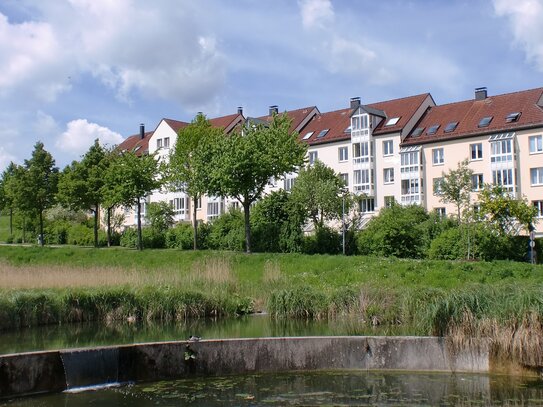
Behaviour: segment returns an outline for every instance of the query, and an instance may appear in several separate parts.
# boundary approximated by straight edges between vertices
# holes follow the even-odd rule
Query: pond
[[[192,335],[200,336],[204,339],[273,337],[292,336],[337,336],[358,334],[373,335],[396,335],[409,334],[408,328],[396,327],[364,327],[352,319],[310,320],[275,319],[265,315],[255,315],[237,318],[211,319],[198,319],[164,323],[156,322],[142,323],[114,322],[109,324],[95,323],[55,325],[41,326],[8,331],[0,331],[0,354],[5,354],[32,351],[125,344],[161,341],[186,340]]]
[[[436,406],[543,406],[543,383],[536,379],[515,379],[505,376],[400,372],[358,371],[320,371],[214,377],[200,377],[171,381],[139,384],[80,392],[68,392],[37,397],[0,402],[0,406],[18,407],[29,406],[51,407],[60,405],[67,406],[120,406],[135,407],[152,405],[157,406],[279,406],[324,405]]]

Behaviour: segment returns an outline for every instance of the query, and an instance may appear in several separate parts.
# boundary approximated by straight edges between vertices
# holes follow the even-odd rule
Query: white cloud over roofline
[[[121,143],[124,139],[121,135],[107,128],[94,123],[89,122],[85,119],[77,119],[67,123],[66,130],[56,139],[56,146],[59,150],[70,153],[80,155],[85,153],[97,138],[101,145],[115,145]]]

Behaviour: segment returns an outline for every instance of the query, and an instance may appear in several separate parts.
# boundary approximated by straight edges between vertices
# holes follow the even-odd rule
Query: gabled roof
[[[224,129],[225,133],[229,133],[237,125],[244,122],[244,118],[242,114],[238,113],[225,116],[209,119],[211,126]]]
[[[148,153],[148,149],[149,141],[151,137],[154,133],[154,131],[144,132],[144,136],[143,140],[139,134],[132,135],[128,137],[121,143],[117,146],[117,150],[121,151],[130,151],[134,152],[138,156]]]
[[[385,117],[373,131],[372,135],[378,135],[401,131],[424,102],[430,95],[427,93],[419,95],[359,106],[365,111],[373,115]],[[299,139],[312,145],[338,141],[348,140],[351,136],[350,131],[344,131],[351,125],[350,116],[356,109],[349,108],[315,115],[301,131]],[[388,119],[396,117],[400,119],[393,125],[389,126],[385,126]],[[323,137],[317,138],[318,133],[326,129],[330,129]],[[314,132],[310,137],[305,140],[302,139],[310,132]]]
[[[403,145],[420,144],[501,132],[543,126],[543,87],[535,89],[493,96],[480,100],[475,99],[431,107],[422,118],[411,133],[404,140]],[[506,122],[506,117],[513,113],[521,113],[517,121]],[[449,132],[444,131],[447,125],[454,122],[458,122],[457,128]],[[440,125],[434,135],[427,135],[428,127]],[[486,127],[479,127],[481,120],[488,117],[493,117]],[[419,136],[412,135],[417,128],[425,128]]]
[[[314,116],[299,134],[299,140],[306,142],[311,145],[343,140],[350,139],[350,131],[346,132],[345,130],[350,127],[352,109],[348,108],[344,109],[325,113],[320,113]],[[323,137],[317,138],[320,133],[328,128],[328,132]],[[311,136],[307,137],[305,136],[312,132]]]
[[[174,131],[176,134],[182,128],[183,128],[189,125],[189,123],[175,120],[174,119],[170,119],[164,118],[163,121],[167,123]]]
[[[292,121],[290,132],[297,131],[301,131],[305,124],[314,114],[319,112],[315,105],[294,110],[286,111],[284,112]],[[268,122],[272,121],[272,115],[264,116],[256,118]]]

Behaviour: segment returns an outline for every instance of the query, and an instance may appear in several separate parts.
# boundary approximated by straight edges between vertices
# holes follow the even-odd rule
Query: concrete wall
[[[486,372],[490,369],[488,351],[484,346],[474,350],[468,349],[454,353],[442,338],[426,337],[298,337],[294,338],[270,338],[215,340],[192,342],[169,342],[58,351],[40,352],[0,356],[0,398],[59,391],[71,388],[116,382],[141,381],[151,381],[180,378],[193,374],[214,375],[301,370],[336,369],[392,370],[468,372]]]

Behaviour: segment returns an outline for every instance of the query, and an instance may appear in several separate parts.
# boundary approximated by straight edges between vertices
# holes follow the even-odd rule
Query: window
[[[219,217],[220,213],[220,202],[208,202],[207,207],[207,216],[208,220],[211,220]]]
[[[351,128],[353,127],[349,126],[344,130],[344,133],[351,133]]]
[[[419,179],[409,179],[407,180],[402,180],[401,188],[402,192],[401,191],[402,195],[407,195],[418,194],[419,192]]]
[[[419,161],[419,151],[411,151],[409,152],[401,153],[401,167],[402,165],[401,171],[402,173],[413,172],[420,170],[418,165]]]
[[[303,136],[303,140],[306,140],[310,138],[314,133],[313,131],[307,133]]]
[[[442,192],[442,186],[443,178],[441,177],[437,178],[434,178],[433,181],[433,194],[436,195],[440,195]]]
[[[313,164],[318,158],[318,151],[310,151],[309,154],[309,164]]]
[[[491,163],[508,162],[513,161],[512,148],[512,139],[505,139],[503,140],[491,141]]]
[[[397,124],[400,119],[400,117],[393,117],[395,118],[391,118],[386,122],[385,126],[393,126]]]
[[[185,198],[175,198],[172,200],[170,200],[170,205],[173,210],[174,214],[184,214],[185,212]]]
[[[440,218],[445,218],[446,216],[446,208],[444,207],[437,207],[439,208],[435,208],[435,211]]]
[[[348,173],[340,173],[339,175],[340,177],[343,181],[344,182],[344,186],[349,186],[349,178]]]
[[[536,217],[539,218],[543,218],[543,200],[538,200],[540,201],[533,201],[533,204],[537,211]]]
[[[506,117],[506,123],[517,122],[521,114],[520,112],[515,112],[508,114]]]
[[[231,201],[230,207],[235,210],[240,210],[240,202],[238,201],[233,201],[232,203]]]
[[[329,131],[329,129],[324,129],[320,131],[316,138],[319,139],[324,137]]]
[[[483,174],[473,174],[472,177],[472,190],[475,191],[479,191],[483,189],[484,185]]]
[[[539,186],[543,185],[543,167],[538,167],[540,168],[532,168],[530,169],[530,173],[531,185],[534,186]]]
[[[502,169],[500,170],[495,170],[492,172],[493,176],[493,181],[494,185],[501,185],[505,187],[512,186],[514,186],[513,174],[513,170],[511,169]]]
[[[366,170],[356,170],[352,173],[354,178],[353,180],[354,190],[356,191],[367,192],[371,190],[371,183],[373,183],[373,170],[364,169]]]
[[[165,137],[163,141],[163,147],[165,148],[169,148],[170,146],[170,139],[169,137]]]
[[[412,137],[419,137],[422,133],[424,131],[424,127],[419,127],[415,129],[412,134]]]
[[[489,116],[481,119],[478,125],[479,128],[486,127],[488,127],[491,122],[493,118],[493,116]]]
[[[199,199],[198,197],[196,204],[196,208],[197,210],[201,210],[202,206],[202,201],[201,196]]]
[[[157,139],[156,142],[156,148],[158,149],[162,148],[163,144],[163,140],[161,139]]]
[[[534,136],[530,136],[529,139],[529,146],[530,152],[531,154],[535,153],[539,153],[543,152],[543,135],[538,135]]]
[[[292,188],[295,182],[295,177],[289,177],[284,180],[284,187],[285,191],[290,191]]]
[[[472,144],[470,145],[471,157],[471,161],[480,160],[483,158],[483,150],[482,143],[477,143],[476,144]]]
[[[375,212],[375,202],[374,198],[368,198],[360,200],[359,209],[361,213],[364,213]]]
[[[394,168],[386,168],[382,171],[384,171],[384,183],[386,184],[390,184],[394,182]]]
[[[393,140],[386,140],[384,141],[383,142],[383,154],[384,156],[388,156],[393,155],[394,151],[393,144]]]
[[[348,147],[339,147],[338,150],[339,162],[343,162],[348,160]]]
[[[444,149],[442,148],[432,149],[433,165],[440,165],[444,164]]]
[[[433,125],[429,127],[427,131],[427,135],[431,135],[435,134],[440,126],[438,123],[437,125]]]
[[[396,202],[395,197],[393,196],[385,196],[384,199],[385,207],[389,208],[393,206]]]
[[[357,163],[370,162],[370,154],[373,154],[373,145],[368,142],[362,142],[360,143],[355,143],[351,146],[353,146],[353,161]]]
[[[444,130],[445,133],[453,132],[457,127],[458,123],[459,122],[452,122],[448,123]]]

